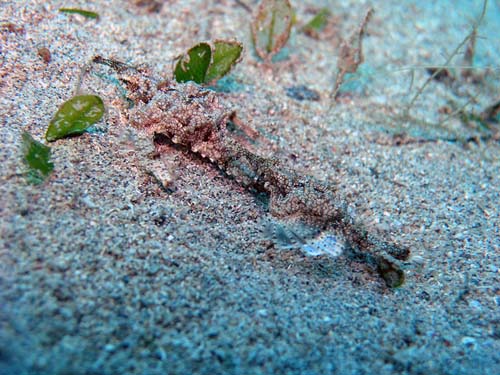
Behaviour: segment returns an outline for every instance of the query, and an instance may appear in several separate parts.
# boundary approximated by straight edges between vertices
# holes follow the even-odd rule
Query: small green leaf
[[[259,6],[256,18],[252,21],[252,32],[253,42],[257,53],[263,60],[268,60],[282,48],[289,39],[291,27],[293,20],[293,11],[291,6],[289,0],[262,0]]]
[[[317,37],[320,32],[325,28],[331,15],[331,13],[328,8],[322,8],[301,30],[308,35],[313,37]]]
[[[27,167],[27,179],[29,183],[37,185],[43,182],[53,170],[54,166],[50,160],[51,154],[51,148],[33,139],[33,137],[27,132],[22,132],[22,145],[23,161]]]
[[[193,81],[199,84],[204,83],[207,71],[211,61],[211,56],[212,52],[209,44],[203,42],[194,46],[185,54],[179,59],[174,70],[174,75],[177,82],[182,82]]]
[[[214,42],[214,49],[212,61],[207,71],[204,83],[220,79],[229,72],[233,65],[235,65],[239,60],[243,51],[243,47],[240,42],[233,41],[218,40]]]
[[[74,8],[61,8],[60,7],[59,12],[71,14],[78,14],[87,18],[95,19],[99,19],[99,14],[95,12],[80,9]]]
[[[50,123],[45,136],[47,141],[53,141],[70,135],[81,134],[92,125],[101,119],[105,111],[103,102],[100,97],[93,95],[80,95],[72,98],[64,103],[53,118]]]

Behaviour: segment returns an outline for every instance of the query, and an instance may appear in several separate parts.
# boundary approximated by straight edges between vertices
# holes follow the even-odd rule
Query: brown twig
[[[366,27],[373,13],[373,8],[369,8],[365,14],[356,32],[353,33],[349,39],[343,40],[340,46],[340,50],[337,65],[337,75],[335,85],[331,95],[332,100],[336,100],[341,86],[347,73],[355,73],[359,67],[364,61],[364,57],[362,49],[362,41]]]
[[[245,1],[239,0],[235,0],[236,4],[237,4],[243,8],[249,13],[252,13],[252,11],[251,7],[244,2]]]

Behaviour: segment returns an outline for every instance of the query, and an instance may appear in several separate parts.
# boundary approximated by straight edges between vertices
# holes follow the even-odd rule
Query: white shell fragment
[[[344,247],[344,243],[338,235],[330,231],[319,232],[319,229],[300,221],[290,221],[274,220],[265,219],[264,227],[266,233],[279,249],[299,249],[308,256],[315,257],[315,256],[326,255],[332,257],[337,257],[342,254]]]
[[[336,236],[331,233],[322,233],[317,237],[313,239],[308,241],[301,246],[301,250],[308,256],[314,256],[327,255],[331,257],[336,257],[342,254],[343,248],[343,243]]]

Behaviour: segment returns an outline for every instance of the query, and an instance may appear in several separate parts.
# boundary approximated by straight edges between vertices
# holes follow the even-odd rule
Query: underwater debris
[[[241,0],[235,0],[235,3],[240,6],[246,11],[249,13],[252,13],[252,8],[243,1]]]
[[[51,60],[51,53],[49,49],[45,47],[42,47],[37,50],[38,57],[39,55],[45,63],[48,64]]]
[[[214,82],[228,74],[234,65],[238,63],[241,59],[243,47],[240,42],[233,40],[216,40],[213,42],[201,42],[190,48],[184,55],[180,56],[174,70],[174,76],[177,82],[184,82],[193,81],[199,84],[204,84]]]
[[[303,85],[296,85],[298,86],[294,86],[286,88],[285,89],[286,95],[296,100],[301,101],[306,100],[315,101],[319,101],[321,97],[317,91],[308,88],[307,86]]]
[[[465,37],[449,55],[442,66],[434,68],[430,71],[427,71],[431,74],[417,90],[410,101],[405,111],[405,117],[409,118],[410,112],[417,100],[422,94],[430,83],[434,80],[440,81],[443,77],[450,81],[451,74],[449,73],[448,68],[451,62],[460,52],[465,47],[466,49],[464,57],[466,63],[472,64],[473,56],[475,52],[475,46],[478,28],[482,23],[485,17],[488,3],[488,0],[484,0],[482,6],[481,12],[477,20],[473,24],[469,33]],[[466,72],[465,74],[465,78],[470,78]]]
[[[140,71],[124,64],[97,56],[94,62],[111,66],[118,74],[119,80],[124,83],[129,93],[128,98],[134,102],[133,108],[123,108],[132,126],[144,132],[153,139],[159,133],[173,145],[193,153],[214,164],[244,187],[253,192],[267,195],[269,202],[269,212],[277,220],[300,220],[319,231],[319,236],[313,238],[312,242],[306,241],[302,251],[313,253],[333,251],[324,248],[338,249],[337,240],[321,233],[331,232],[339,234],[351,253],[384,271],[379,273],[389,286],[400,285],[403,281],[404,275],[398,261],[408,259],[409,251],[387,241],[381,240],[371,233],[348,213],[347,205],[335,188],[308,176],[301,175],[282,164],[279,160],[260,156],[251,151],[227,129],[227,124],[236,115],[224,106],[215,92],[203,89],[193,83],[181,84],[161,81],[145,70]],[[385,273],[388,265],[398,272]],[[398,280],[394,280],[395,276],[399,275]]]
[[[427,73],[431,76],[433,80],[444,83],[448,85],[451,85],[455,79],[449,70],[444,68],[429,67],[427,68],[426,69]]]
[[[57,112],[49,124],[45,137],[48,142],[53,141],[71,135],[81,134],[87,129],[102,118],[105,111],[104,105],[102,99],[95,95],[78,95],[70,99],[64,103]]]
[[[241,59],[243,51],[243,46],[240,42],[233,40],[234,41],[222,40],[217,40],[213,42],[212,48],[212,61],[207,70],[205,78],[205,83],[214,82],[228,74],[234,65],[236,65]]]
[[[333,234],[325,233],[321,233],[319,236],[301,246],[301,250],[309,256],[316,256],[325,254],[331,257],[336,257],[340,255],[343,251],[343,245],[339,238]]]
[[[335,100],[343,83],[345,78],[348,73],[355,73],[364,61],[364,57],[362,47],[362,42],[367,25],[373,13],[373,8],[369,8],[366,12],[357,30],[353,33],[349,39],[342,41],[337,64],[337,74],[334,88],[332,92],[331,97]]]
[[[292,8],[289,0],[262,0],[259,5],[256,15],[251,23],[252,39],[257,55],[265,61],[270,62],[273,56],[282,49],[289,39],[292,23],[294,18]]]
[[[480,116],[483,121],[487,121],[494,122],[498,123],[500,119],[500,100],[497,100],[492,104],[485,108],[485,109],[481,114]]]
[[[59,12],[71,14],[77,14],[82,16],[86,18],[95,19],[99,19],[99,14],[95,12],[81,9],[73,8],[61,8],[60,7]]]
[[[332,15],[328,8],[323,8],[317,12],[317,13],[307,24],[302,27],[301,31],[307,35],[315,39],[319,39],[319,34],[324,30],[328,23]]]
[[[41,184],[50,174],[54,168],[54,164],[50,161],[51,155],[51,148],[35,140],[31,135],[31,134],[26,131],[22,133],[22,147],[23,161],[27,168],[26,176],[28,183],[36,185]]]
[[[88,10],[73,8],[59,8],[59,12],[64,13],[74,14],[78,14],[86,18],[99,19],[99,14],[95,12]]]
[[[343,253],[345,245],[337,233],[330,231],[323,231],[316,226],[300,220],[275,220],[268,218],[264,218],[265,235],[280,249],[300,249],[306,256],[315,257],[324,255],[335,258]]]
[[[183,55],[179,59],[174,70],[174,76],[177,82],[185,82],[192,81],[198,83],[204,83],[207,70],[211,60],[211,49],[208,43],[203,42],[193,46]]]
[[[143,8],[146,12],[151,13],[156,13],[160,12],[163,6],[163,2],[160,0],[129,0],[132,4],[140,8]]]
[[[25,29],[24,26],[17,26],[16,24],[9,22],[5,23],[0,23],[0,32],[6,32],[16,34],[23,34],[25,33]]]

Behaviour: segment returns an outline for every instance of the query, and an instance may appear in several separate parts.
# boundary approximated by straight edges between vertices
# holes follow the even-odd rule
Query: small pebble
[[[84,196],[81,198],[81,202],[85,204],[88,208],[94,209],[97,208],[97,205],[93,202],[89,196]]]
[[[294,86],[286,88],[285,89],[286,95],[296,100],[300,101],[307,100],[314,101],[318,101],[320,100],[320,96],[318,92],[314,90],[310,89],[304,85],[297,85],[299,86]]]
[[[51,60],[51,54],[49,49],[45,47],[41,47],[43,48],[39,48],[37,52],[44,62],[48,64]]]
[[[463,337],[461,341],[462,345],[469,347],[474,349],[476,345],[476,340],[474,338],[465,336],[467,337]]]
[[[471,300],[469,303],[469,307],[473,308],[474,309],[480,311],[478,310],[482,310],[482,306],[480,302],[476,300]]]
[[[266,309],[261,309],[257,311],[257,315],[261,316],[259,317],[264,317],[268,316],[268,313]]]
[[[154,353],[156,358],[161,361],[163,361],[167,358],[167,354],[166,353],[162,348],[158,348]]]

